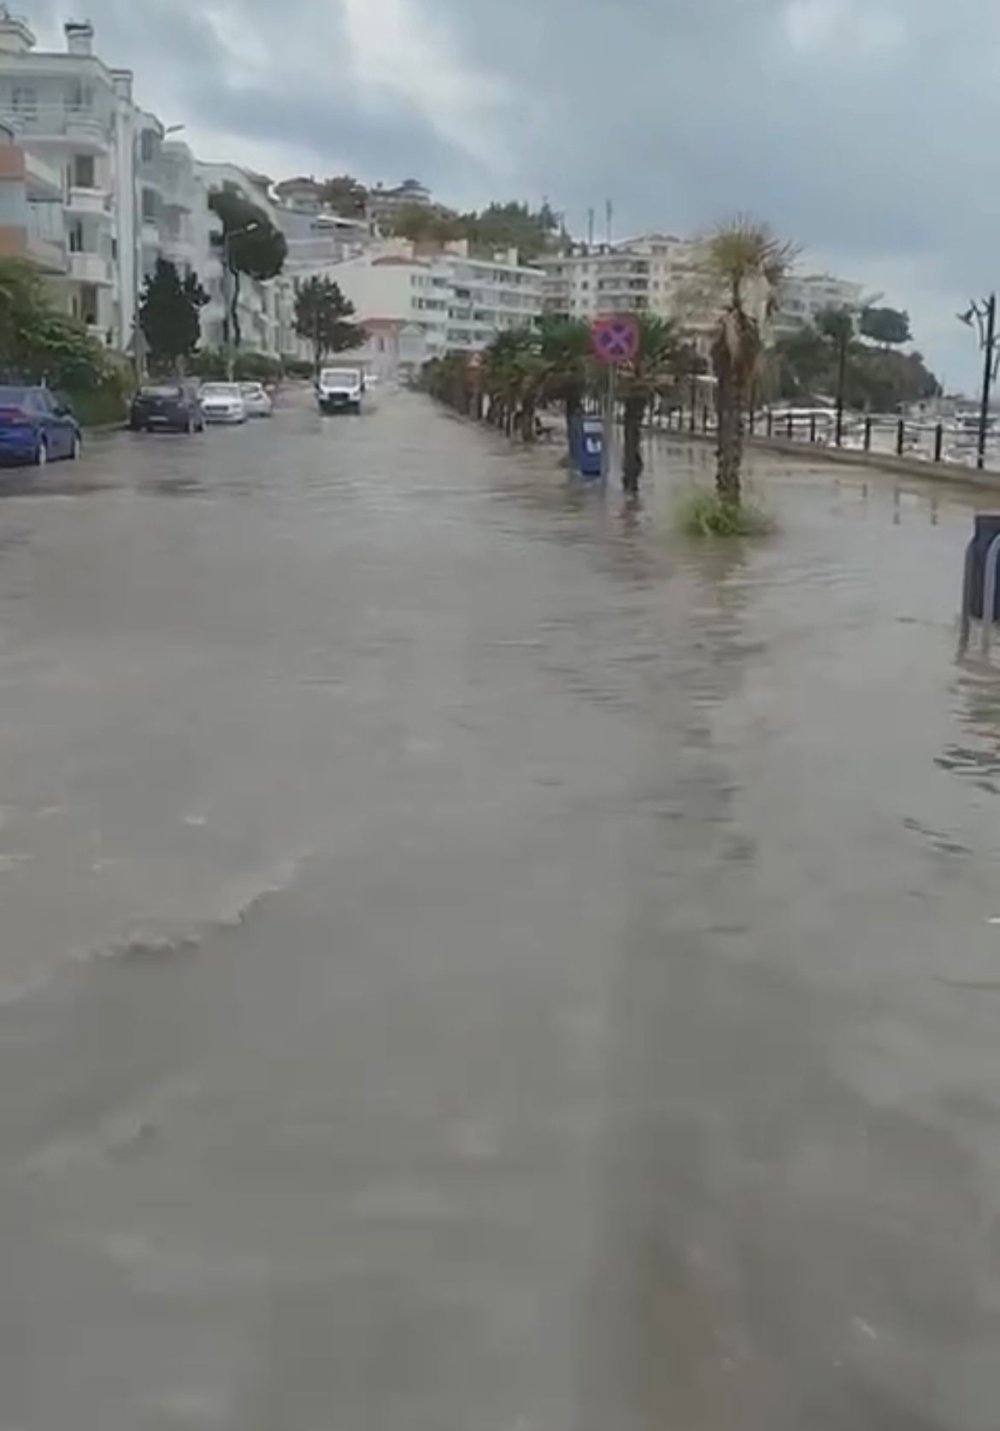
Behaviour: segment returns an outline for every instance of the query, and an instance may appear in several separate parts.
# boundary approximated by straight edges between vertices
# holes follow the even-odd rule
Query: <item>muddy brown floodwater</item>
[[[0,1419],[2,1431],[723,1431],[995,1431],[1000,1394],[1000,881],[1000,683],[989,665],[956,659],[956,602],[972,498],[874,473],[754,456],[752,480],[781,523],[775,538],[727,551],[683,541],[670,526],[675,492],[711,476],[703,447],[656,441],[642,513],[568,487],[548,450],[525,455],[407,395],[387,394],[370,418],[324,421],[293,399],[267,424],[175,441],[117,436],[0,499]]]

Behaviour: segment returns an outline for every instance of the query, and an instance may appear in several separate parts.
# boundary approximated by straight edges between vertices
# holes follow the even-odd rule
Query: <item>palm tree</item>
[[[764,325],[775,306],[778,290],[795,254],[794,246],[775,237],[766,226],[744,217],[716,229],[704,243],[704,267],[707,279],[720,290],[721,310],[712,338],[711,353],[717,384],[718,435],[716,485],[721,500],[738,507],[741,499],[741,472],[747,399],[764,347]]]
[[[591,341],[589,325],[582,320],[547,314],[539,320],[540,355],[545,367],[543,378],[543,393],[545,398],[559,401],[563,404],[568,435],[574,419],[581,410],[586,392],[590,367]]]
[[[637,494],[643,466],[641,451],[641,434],[643,417],[652,400],[676,383],[682,350],[675,322],[650,314],[642,314],[639,320],[639,346],[636,359],[619,370],[618,389],[624,407],[622,480],[624,490],[631,495]]]
[[[539,334],[529,326],[499,332],[484,351],[481,373],[483,384],[490,401],[490,419],[511,435],[517,424],[525,441],[533,441],[535,433],[535,411],[543,390],[546,368],[542,358]]]

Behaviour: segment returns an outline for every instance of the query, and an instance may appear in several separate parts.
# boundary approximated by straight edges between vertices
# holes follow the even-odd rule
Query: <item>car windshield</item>
[[[263,395],[263,389],[261,383],[245,383],[241,385],[241,393],[245,396],[258,397]]]
[[[0,407],[25,406],[30,400],[34,390],[29,387],[0,387]]]
[[[322,371],[320,380],[323,385],[332,386],[357,386],[360,380],[360,374],[357,370],[341,369],[327,369]]]
[[[179,397],[183,396],[183,390],[177,385],[151,385],[140,388],[140,396],[145,397]]]
[[[239,385],[224,383],[205,384],[200,393],[204,397],[216,397],[237,398],[241,396]]]

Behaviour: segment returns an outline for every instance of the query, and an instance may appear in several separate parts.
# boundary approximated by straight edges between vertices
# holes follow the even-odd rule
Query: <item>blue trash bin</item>
[[[588,479],[601,478],[603,470],[604,438],[604,425],[602,417],[577,413],[573,420],[570,431],[570,454],[573,465],[581,477]]]
[[[1000,535],[1000,514],[990,513],[979,513],[974,519],[974,533],[971,545],[972,555],[972,565],[969,598],[970,614],[978,620],[984,620],[985,578],[985,562],[988,551],[994,539]],[[998,583],[992,620],[1000,622],[1000,583]]]

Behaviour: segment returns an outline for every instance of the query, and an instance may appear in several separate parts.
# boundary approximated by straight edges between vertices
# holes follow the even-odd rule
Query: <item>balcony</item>
[[[24,152],[26,194],[31,199],[49,200],[63,197],[63,177],[60,168],[46,161],[34,153]]]
[[[29,109],[6,106],[0,108],[0,118],[12,128],[18,139],[30,139],[32,146],[51,146],[58,149],[67,148],[79,153],[108,154],[111,146],[111,119],[84,108],[77,108],[61,104],[39,104]]]
[[[160,230],[158,221],[154,218],[144,216],[141,221],[140,238],[142,247],[156,249],[160,248]]]
[[[29,227],[17,225],[0,225],[0,259],[13,258],[30,260],[41,272],[52,275],[66,274],[66,255],[64,247],[53,239],[33,231],[29,216]]]
[[[78,216],[88,216],[110,221],[110,213],[111,199],[109,193],[101,189],[79,186],[70,186],[64,207],[68,213]]]
[[[180,186],[167,186],[162,189],[162,200],[164,208],[186,213],[192,212],[194,207],[190,194],[185,192]],[[324,256],[326,251],[324,247]]]
[[[71,252],[69,256],[69,277],[78,282],[106,286],[112,284],[112,264],[109,260],[96,253],[90,252]]]

